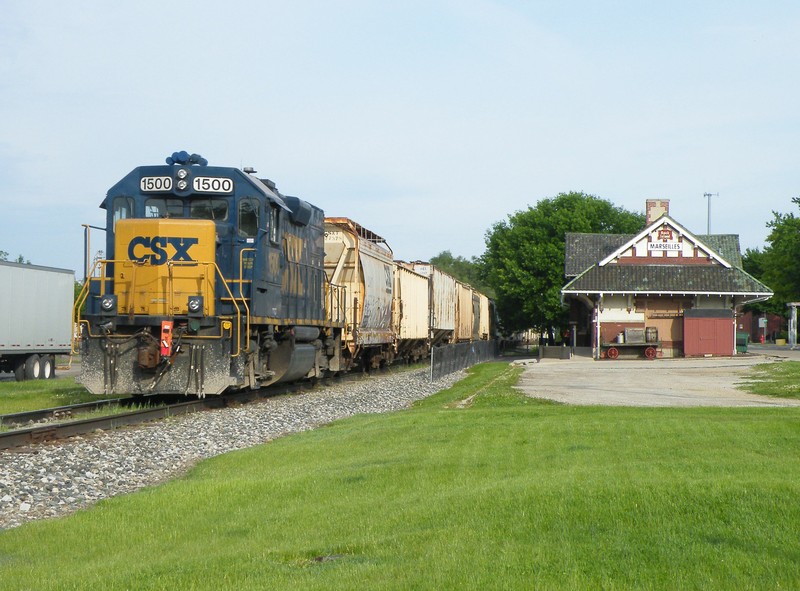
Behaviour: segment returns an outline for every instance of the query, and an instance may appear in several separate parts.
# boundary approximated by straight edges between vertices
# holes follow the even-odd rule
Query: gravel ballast
[[[450,386],[464,376],[461,371],[431,383],[426,369],[370,378],[318,389],[297,395],[277,397],[258,403],[177,417],[136,427],[96,433],[92,435],[0,453],[0,529],[12,528],[33,520],[66,515],[103,499],[157,484],[180,475],[197,462],[229,451],[254,446],[287,434],[308,430],[339,419],[363,413],[382,413],[406,408],[412,403]]]

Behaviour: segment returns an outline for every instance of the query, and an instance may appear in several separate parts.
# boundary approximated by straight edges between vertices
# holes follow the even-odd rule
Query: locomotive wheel
[[[607,356],[609,359],[616,360],[619,356],[619,350],[614,347],[610,347],[607,352]]]
[[[657,354],[657,350],[653,347],[647,347],[644,352],[646,358],[650,360],[652,360],[656,358]]]
[[[25,379],[38,379],[41,374],[41,362],[40,358],[36,353],[27,357],[25,361]]]

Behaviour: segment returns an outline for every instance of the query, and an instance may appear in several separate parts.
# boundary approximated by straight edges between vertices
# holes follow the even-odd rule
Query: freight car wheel
[[[54,361],[54,357],[50,355],[41,356],[40,363],[41,370],[40,379],[50,379],[54,377],[55,372]]]
[[[39,355],[34,354],[27,357],[25,361],[25,379],[38,379],[41,374],[41,361]]]
[[[609,359],[616,360],[619,356],[619,350],[614,347],[610,347],[607,352],[607,356]]]
[[[652,360],[656,358],[657,354],[657,350],[653,347],[647,347],[644,352],[646,358]]]

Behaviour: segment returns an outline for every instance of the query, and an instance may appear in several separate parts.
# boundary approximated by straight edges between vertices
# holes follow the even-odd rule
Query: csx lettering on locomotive
[[[199,242],[198,238],[155,236],[151,237],[145,236],[137,236],[130,241],[128,248],[128,259],[142,263],[148,262],[152,265],[160,265],[165,264],[170,260],[176,262],[182,261],[189,262],[194,261],[189,252],[190,248]],[[171,251],[175,252],[170,256]]]

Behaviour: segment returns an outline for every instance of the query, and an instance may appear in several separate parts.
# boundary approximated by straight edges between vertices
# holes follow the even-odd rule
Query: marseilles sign
[[[682,248],[682,244],[679,242],[666,241],[664,242],[648,242],[648,251],[680,251]]]

